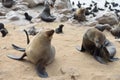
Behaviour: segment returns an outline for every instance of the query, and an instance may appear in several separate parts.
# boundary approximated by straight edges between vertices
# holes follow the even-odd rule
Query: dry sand
[[[11,44],[14,43],[22,47],[24,47],[27,45],[26,41],[26,37],[24,32],[22,30],[27,28],[27,27],[31,25],[23,26],[17,26],[10,24],[6,24],[6,28],[8,29],[9,33],[5,38],[0,37],[0,80],[120,80],[120,61],[111,62],[105,65],[98,62],[90,55],[89,54],[80,52],[75,49],[75,46],[80,45],[81,45],[82,41],[82,37],[86,30],[90,28],[90,27],[79,26],[73,25],[66,23],[64,23],[63,34],[55,34],[53,35],[52,44],[55,46],[56,50],[56,54],[54,62],[46,67],[46,71],[48,72],[49,76],[49,78],[41,78],[37,75],[33,64],[26,60],[21,61],[13,60],[7,57],[6,55],[9,54],[22,55],[22,52],[17,51],[12,48]],[[119,57],[120,59],[120,43],[115,41],[114,37],[108,32],[106,31],[104,31],[105,34],[110,41],[113,42],[116,47],[117,51],[116,57]],[[39,24],[35,24],[35,27],[38,28],[42,27],[46,28],[50,28],[55,29],[60,23],[50,23],[40,22]],[[34,36],[30,36],[31,39]]]

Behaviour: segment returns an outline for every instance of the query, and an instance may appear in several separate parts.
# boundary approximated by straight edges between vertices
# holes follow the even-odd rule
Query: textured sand
[[[98,62],[90,55],[89,54],[80,52],[75,49],[75,46],[80,45],[81,45],[82,41],[82,37],[85,32],[89,27],[79,26],[73,25],[66,23],[64,23],[63,34],[55,34],[53,35],[52,44],[55,46],[56,50],[56,54],[54,62],[46,67],[46,71],[48,72],[49,76],[49,78],[42,79],[37,75],[33,64],[26,60],[20,61],[13,60],[8,58],[6,55],[9,54],[22,55],[22,52],[17,51],[12,48],[11,44],[14,43],[21,46],[21,47],[25,47],[27,45],[26,42],[26,38],[25,33],[21,30],[25,29],[31,25],[23,26],[17,26],[10,24],[6,24],[6,28],[8,29],[9,33],[5,38],[0,37],[0,80],[119,80],[120,78],[120,61],[112,62],[105,65]],[[110,41],[113,42],[116,47],[117,51],[116,57],[120,57],[120,53],[119,55],[120,49],[120,43],[115,41],[114,37],[108,32],[106,31],[104,31],[105,34]],[[35,24],[35,27],[38,28],[44,27],[45,28],[50,28],[55,29],[60,23],[50,23],[40,22],[39,24]],[[30,36],[31,39],[34,36]]]

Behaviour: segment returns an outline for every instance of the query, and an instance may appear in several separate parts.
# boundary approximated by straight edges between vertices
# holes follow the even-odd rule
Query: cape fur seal
[[[2,33],[2,37],[5,37],[8,33],[7,29],[5,28],[3,23],[0,23],[0,32]]]
[[[45,4],[45,7],[40,15],[40,18],[44,21],[48,22],[52,22],[57,18],[55,16],[51,15],[50,10],[49,3],[47,1]]]
[[[12,55],[8,55],[8,57],[16,60],[22,60],[26,55],[30,61],[34,64],[36,65],[36,69],[39,76],[44,78],[47,77],[48,77],[48,75],[46,71],[45,70],[45,66],[48,64],[52,63],[54,59],[55,55],[55,50],[54,46],[51,45],[51,40],[54,33],[54,30],[44,30],[40,32],[36,35],[34,37],[27,46],[23,55],[19,57],[16,57]]]
[[[30,16],[26,11],[24,14],[26,20],[30,21],[31,24],[32,22],[31,19],[32,21],[32,16]]]
[[[113,36],[115,36],[115,38],[120,38],[120,22],[116,27],[112,28],[111,29],[110,31]]]
[[[74,15],[74,19],[78,20],[80,22],[81,21],[85,21],[86,19],[85,13],[86,9],[84,8],[81,8],[77,9]]]
[[[116,51],[112,44],[111,42],[110,44],[110,41],[106,39],[105,35],[100,31],[95,28],[91,28],[90,30],[89,28],[83,36],[83,39],[81,48],[81,50],[79,46],[75,48],[78,50],[82,52],[85,52],[86,51],[93,55],[96,60],[101,63],[105,64],[106,63],[104,59],[105,59],[106,56],[106,59],[110,60],[108,61],[113,61],[117,60],[117,58],[113,58],[116,53]]]
[[[13,0],[2,0],[2,4],[4,7],[11,8],[13,6],[14,2]]]
[[[63,29],[64,25],[62,24],[60,24],[58,28],[55,29],[55,31],[57,34],[62,33],[63,33]]]

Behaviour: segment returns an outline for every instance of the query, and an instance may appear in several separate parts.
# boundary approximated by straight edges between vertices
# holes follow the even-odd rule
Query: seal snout
[[[50,30],[46,32],[46,33],[49,37],[53,35],[54,34],[54,30]]]

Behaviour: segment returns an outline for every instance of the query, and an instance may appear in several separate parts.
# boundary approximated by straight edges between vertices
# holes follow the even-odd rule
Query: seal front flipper
[[[24,55],[17,57],[19,56],[11,55],[12,54],[6,55],[10,58],[16,60],[23,60],[23,59],[26,55],[26,53],[22,54]]]
[[[36,70],[38,75],[43,78],[47,78],[48,76],[48,75],[45,69],[44,65],[39,62],[36,66]]]
[[[81,52],[85,52],[85,47],[84,49],[83,44],[80,48],[80,46],[76,46],[76,49]]]
[[[99,57],[99,51],[100,53],[99,49],[96,48],[93,55],[95,59],[99,62],[103,64],[107,64],[106,63],[103,58]]]
[[[109,61],[111,62],[120,60],[119,58],[110,58]]]
[[[22,48],[13,44],[12,45],[15,50],[17,50],[23,52],[25,52],[25,48]]]

